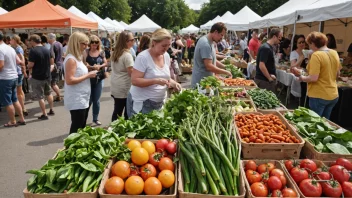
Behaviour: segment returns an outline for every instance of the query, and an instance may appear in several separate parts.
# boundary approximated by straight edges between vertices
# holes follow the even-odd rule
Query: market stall
[[[127,30],[134,32],[152,32],[156,30],[161,28],[161,27],[150,19],[145,15],[142,15],[141,17],[126,27],[126,31]]]
[[[195,26],[192,24],[187,27],[182,29],[181,28],[181,32],[182,34],[191,33],[197,33],[199,30],[199,28]]]
[[[245,6],[239,11],[235,14],[229,19],[224,21],[226,25],[229,30],[238,31],[248,31],[249,27],[249,24],[251,21],[260,20],[261,18],[258,14],[253,11],[247,6]]]
[[[115,22],[108,17],[103,20],[114,26],[118,31],[119,32],[123,31],[125,28],[126,27],[123,27],[120,23],[116,22]]]
[[[74,6],[72,6],[67,10],[77,16],[86,20],[89,21],[93,22],[98,24],[98,31],[106,31],[106,30],[102,25],[102,24],[97,23],[95,20],[88,16],[84,13]]]
[[[129,25],[127,24],[123,21],[118,22],[119,21],[114,20],[112,21],[117,22],[121,25],[125,28]]]
[[[93,12],[90,12],[86,15],[91,18],[103,27],[104,27],[106,31],[113,33],[114,32],[120,32],[123,30],[105,21]]]

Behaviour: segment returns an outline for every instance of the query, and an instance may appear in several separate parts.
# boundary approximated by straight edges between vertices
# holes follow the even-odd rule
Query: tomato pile
[[[292,189],[286,187],[287,182],[287,178],[282,170],[275,167],[275,164],[270,162],[268,163],[261,164],[257,166],[256,162],[252,160],[248,160],[245,165],[245,174],[248,182],[250,186],[250,189],[253,195],[257,197],[268,197],[270,194],[270,197],[297,197],[297,193]]]
[[[132,151],[131,156],[132,163],[124,161],[119,161],[114,164],[111,169],[111,178],[106,183],[104,187],[107,194],[120,194],[124,192],[129,195],[139,195],[144,192],[147,195],[159,195],[162,191],[163,188],[168,188],[174,185],[176,179],[174,174],[175,168],[173,158],[177,147],[175,142],[164,139],[159,139],[156,144],[150,141],[144,141],[141,143],[137,140],[131,140],[128,144],[128,148]]]
[[[235,114],[235,121],[238,128],[238,131],[243,142],[250,143],[301,143],[295,136],[291,135],[290,131],[287,129],[286,125],[282,122],[278,116],[271,114],[259,115],[261,114]]]
[[[341,197],[343,192],[344,197],[352,197],[352,183],[349,181],[351,174],[348,172],[352,170],[352,163],[348,160],[343,158],[339,158],[329,167],[324,166],[320,167],[312,160],[308,159],[301,160],[299,163],[295,160],[285,160],[285,166],[287,170],[291,176],[298,186],[303,195],[307,197]]]

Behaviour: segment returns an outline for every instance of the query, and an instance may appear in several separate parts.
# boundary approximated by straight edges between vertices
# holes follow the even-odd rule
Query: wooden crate
[[[297,197],[300,197],[299,191],[296,186],[294,181],[292,179],[287,172],[284,171],[285,167],[285,166],[278,161],[274,160],[254,160],[258,166],[261,164],[268,163],[270,162],[274,164],[276,168],[281,170],[284,172],[287,182],[286,186],[289,188],[293,189],[297,194]],[[246,195],[247,198],[253,198],[255,197],[252,193],[250,189],[250,185],[245,177],[245,172],[244,167],[248,160],[241,160],[241,170],[242,174],[245,179],[244,180],[246,187],[247,194]]]
[[[192,72],[192,67],[181,67],[181,69],[182,73],[187,74],[193,73]]]
[[[137,195],[130,195],[124,194],[118,195],[106,194],[104,186],[108,179],[110,178],[111,168],[105,170],[98,192],[99,192],[99,197],[102,198],[120,198],[118,197],[127,198],[137,198],[141,197],[156,198],[164,197],[169,198],[176,198],[177,194],[178,176],[178,163],[176,163],[175,166],[175,173],[174,171],[175,177],[175,181],[174,185],[167,190],[163,189],[162,194],[158,195],[143,195],[145,194]],[[152,142],[156,144],[157,140],[143,139],[135,139],[136,140],[141,141],[139,142],[147,141],[147,140]],[[126,139],[126,144],[132,140],[134,140],[132,139]],[[115,160],[114,160],[112,164],[113,164],[117,161]],[[176,156],[176,158],[178,153],[177,151]]]
[[[299,143],[247,143],[242,141],[240,135],[240,134],[237,126],[235,122],[235,129],[237,133],[238,138],[241,142],[242,150],[242,159],[277,159],[279,160],[289,158],[293,158],[298,159],[300,155],[303,146],[304,146],[305,142],[298,134],[295,129],[291,126],[281,114],[276,111],[268,111],[261,113],[257,112],[252,114],[261,114],[259,115],[266,114],[273,114],[279,117],[279,118],[287,128],[293,136],[294,136],[301,142]],[[245,112],[240,114],[251,114]]]
[[[293,182],[301,197],[304,198],[311,198],[309,197],[304,196],[302,192],[300,191],[299,186],[293,179],[290,175],[288,171],[285,166],[283,166],[284,168],[284,172],[289,175],[290,178]],[[320,168],[327,165],[327,164],[322,161],[318,160],[312,159],[316,164],[318,168]],[[299,164],[302,160],[296,160]],[[284,161],[281,162],[284,163]]]
[[[220,195],[202,194],[194,193],[184,192],[183,180],[181,168],[182,168],[180,163],[179,166],[179,179],[178,183],[179,182],[178,186],[179,198],[204,198],[202,197],[209,198],[244,198],[246,194],[245,186],[243,177],[244,177],[240,170],[240,188],[239,195],[237,196],[228,196]]]
[[[241,87],[235,87],[237,88],[231,87],[224,87],[220,89],[219,88],[219,93],[221,92],[220,90],[223,89],[223,90],[230,89],[234,89],[239,88],[244,89],[242,90],[246,93],[246,97],[244,98],[238,97],[234,97],[231,99],[225,99],[230,101],[235,100],[251,100],[251,98],[249,94],[247,92],[245,88]]]

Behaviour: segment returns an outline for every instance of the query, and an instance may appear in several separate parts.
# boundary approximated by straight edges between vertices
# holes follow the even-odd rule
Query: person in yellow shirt
[[[318,32],[313,32],[308,35],[309,36],[305,39],[313,53],[307,67],[308,76],[302,76],[300,70],[296,68],[292,69],[293,73],[298,77],[300,81],[307,82],[308,86],[309,105],[311,109],[321,116],[329,119],[332,110],[335,105],[338,101],[338,91],[337,84],[336,80],[339,75],[340,71],[340,65],[338,53],[334,50],[327,48],[327,38],[325,34]]]

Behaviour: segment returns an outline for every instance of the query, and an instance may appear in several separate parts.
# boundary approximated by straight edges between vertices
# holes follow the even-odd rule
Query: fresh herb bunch
[[[171,117],[165,116],[162,111],[152,111],[151,113],[145,114],[140,113],[135,115],[127,121],[122,116],[115,121],[111,123],[112,131],[120,135],[125,136],[129,138],[144,139],[153,139],[170,138],[174,138],[176,131],[175,127],[175,123],[173,122]]]
[[[313,111],[304,107],[300,107],[292,112],[285,113],[285,118],[296,125],[298,131],[303,138],[313,144],[315,148],[318,152],[328,153],[343,154],[352,154],[352,132],[331,125],[326,119],[321,117]]]
[[[278,107],[280,107],[280,101],[275,94],[271,91],[265,90],[266,89],[254,88],[256,89],[251,89],[246,92],[251,96],[251,97],[255,105],[260,109],[274,109]]]
[[[231,72],[232,76],[232,78],[240,78],[244,77],[244,75],[241,69],[231,64],[226,64],[225,67],[226,70]]]
[[[219,88],[221,84],[221,82],[214,76],[209,76],[204,78],[200,81],[200,85],[202,89],[204,89],[208,87],[215,88]]]
[[[130,161],[130,151],[125,143],[125,137],[120,137],[114,133],[105,130],[100,128],[96,128],[86,127],[73,134],[69,135],[64,141],[66,149],[59,151],[54,159],[50,159],[40,170],[30,170],[25,173],[34,174],[27,182],[27,188],[30,193],[61,193],[66,192],[70,193],[75,192],[94,192],[98,187],[102,178],[104,170],[110,159],[115,157],[120,160]]]

